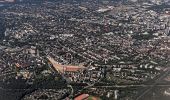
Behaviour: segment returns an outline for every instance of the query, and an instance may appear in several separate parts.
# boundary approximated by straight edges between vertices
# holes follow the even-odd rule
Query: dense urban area
[[[0,0],[0,100],[169,100],[170,96],[170,0]]]

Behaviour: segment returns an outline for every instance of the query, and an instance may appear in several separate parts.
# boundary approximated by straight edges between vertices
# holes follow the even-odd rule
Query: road
[[[95,87],[108,88],[125,88],[138,87],[145,87],[143,88],[148,87],[152,87],[154,85],[115,85],[113,86],[95,86]],[[160,84],[155,86],[159,87],[170,87],[170,85],[166,85]]]
[[[169,75],[170,71],[170,68],[166,68],[168,69],[163,73],[160,75],[161,76],[154,80],[156,81],[152,82],[154,83],[149,86],[151,87],[149,87],[140,95],[135,99],[137,100],[144,100],[142,98],[150,91],[156,86],[170,86],[168,85],[157,85],[160,81],[168,75]]]

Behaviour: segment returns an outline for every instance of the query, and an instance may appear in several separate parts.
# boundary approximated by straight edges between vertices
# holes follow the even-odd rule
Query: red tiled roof
[[[78,71],[84,68],[76,66],[66,66],[65,69],[65,71],[73,72]]]
[[[74,98],[74,100],[83,100],[89,97],[89,94],[82,94]]]

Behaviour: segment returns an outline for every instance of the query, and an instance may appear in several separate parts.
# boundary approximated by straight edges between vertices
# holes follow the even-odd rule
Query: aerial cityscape
[[[0,100],[170,100],[170,0],[0,0]]]

